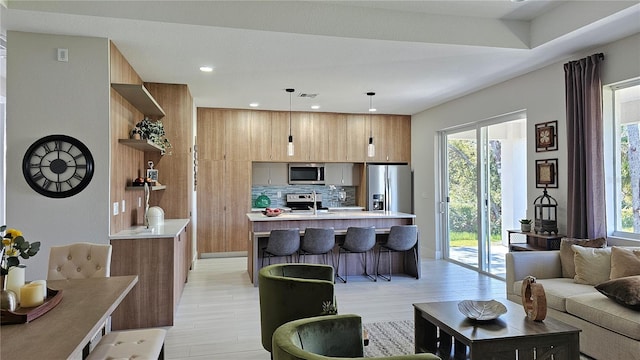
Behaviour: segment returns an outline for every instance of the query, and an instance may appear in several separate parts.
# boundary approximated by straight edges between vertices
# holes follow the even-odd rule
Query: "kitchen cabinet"
[[[359,172],[357,171],[358,165],[351,163],[325,163],[325,182],[327,185],[348,186],[359,186],[360,179],[359,176]]]
[[[345,161],[354,162],[363,162],[367,160],[366,153],[369,135],[367,118],[363,115],[359,114],[348,114],[346,117],[346,130],[343,137],[341,137],[346,145],[346,157]]]
[[[375,149],[375,156],[367,159],[372,162],[410,163],[411,147],[411,120],[409,116],[399,115],[372,115],[371,120],[371,127],[374,139]]]
[[[187,235],[188,219],[171,219],[165,221],[162,229],[153,234],[141,232],[139,228],[122,231],[110,237],[112,251],[111,276],[138,275],[138,282],[112,315],[112,329],[116,330],[168,326],[174,325],[175,314],[188,276],[191,256],[191,246],[190,239]]]
[[[265,186],[288,185],[288,163],[264,163],[254,162],[252,166],[252,172],[251,174],[253,186]]]
[[[252,161],[246,160],[251,154],[247,141],[248,128],[251,122],[250,111],[244,111],[204,108],[198,108],[197,125],[199,156],[197,203],[198,223],[197,235],[198,241],[197,246],[199,254],[210,253],[247,251],[246,236],[248,231],[246,221],[240,221],[251,208],[251,179]],[[229,137],[235,138],[232,142]]]
[[[289,122],[288,113],[271,111],[256,112],[250,117],[250,132],[251,160],[256,161],[288,161],[287,157],[288,127]]]

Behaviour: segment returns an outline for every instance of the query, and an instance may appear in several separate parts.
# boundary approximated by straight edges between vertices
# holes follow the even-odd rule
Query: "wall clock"
[[[22,165],[24,178],[31,188],[45,196],[55,198],[65,198],[78,194],[90,183],[94,170],[94,162],[91,152],[82,142],[72,137],[64,135],[49,135],[38,140],[29,147],[24,156]]]

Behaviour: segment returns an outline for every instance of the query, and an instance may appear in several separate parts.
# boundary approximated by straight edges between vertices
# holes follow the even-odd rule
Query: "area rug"
[[[413,321],[407,320],[408,321],[383,322],[363,324],[363,328],[367,330],[369,335],[369,345],[364,347],[364,353],[365,357],[376,357],[398,355],[414,354],[414,330]]]

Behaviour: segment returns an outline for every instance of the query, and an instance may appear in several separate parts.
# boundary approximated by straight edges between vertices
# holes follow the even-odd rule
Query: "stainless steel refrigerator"
[[[367,165],[367,210],[372,211],[388,211],[408,213],[413,213],[413,191],[412,172],[410,166],[406,165]]]

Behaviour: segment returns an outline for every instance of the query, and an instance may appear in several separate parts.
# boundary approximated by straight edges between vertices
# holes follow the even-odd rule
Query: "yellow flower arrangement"
[[[2,261],[0,267],[0,275],[7,275],[10,267],[18,266],[20,262],[18,258],[19,257],[26,259],[36,255],[40,248],[41,242],[36,242],[30,243],[24,239],[22,232],[18,230],[10,228],[8,230],[6,225],[0,226],[0,233],[2,233],[2,248],[0,251],[0,256]]]

